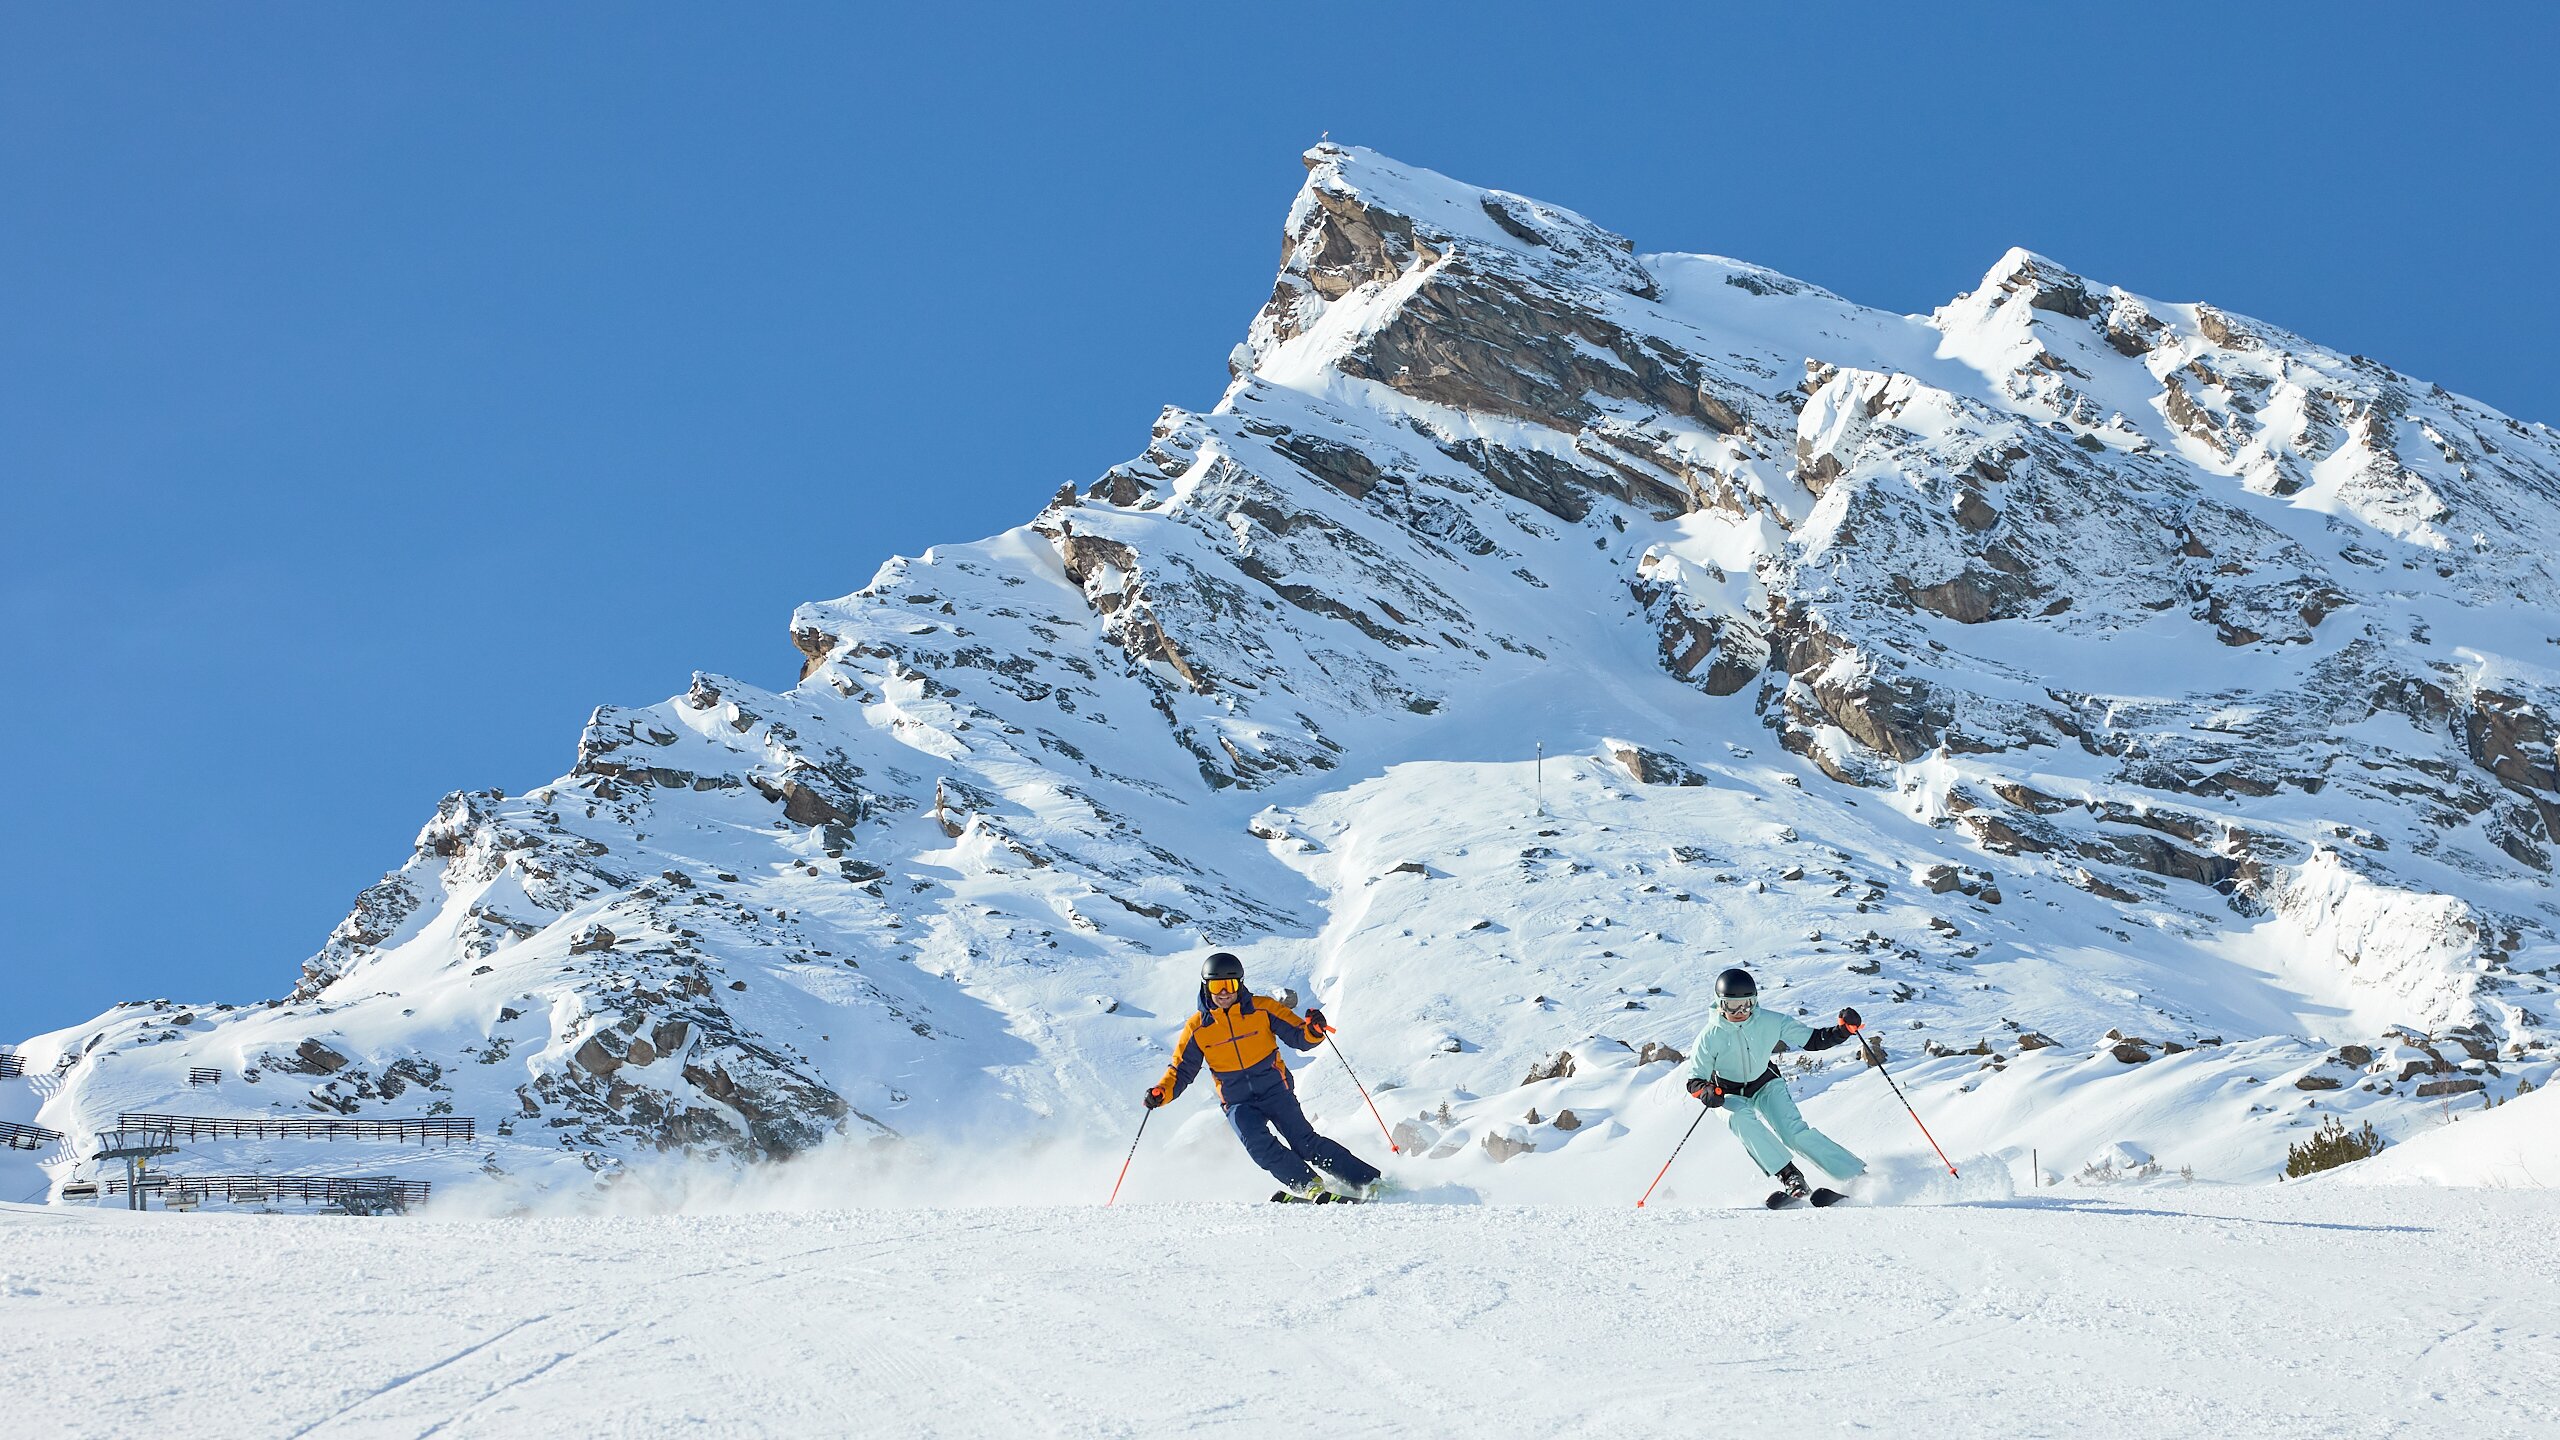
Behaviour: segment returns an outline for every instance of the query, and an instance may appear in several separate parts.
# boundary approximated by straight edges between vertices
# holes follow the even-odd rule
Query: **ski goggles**
[[[1756,997],[1741,997],[1717,1001],[1719,1013],[1726,1019],[1737,1023],[1748,1020],[1756,1010]]]
[[[1207,993],[1214,998],[1229,998],[1238,994],[1242,988],[1241,980],[1219,979],[1206,981]]]

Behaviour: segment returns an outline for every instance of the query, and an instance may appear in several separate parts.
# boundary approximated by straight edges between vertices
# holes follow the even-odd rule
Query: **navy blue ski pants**
[[[1310,1163],[1349,1185],[1365,1185],[1377,1179],[1381,1172],[1336,1142],[1315,1132],[1291,1091],[1275,1084],[1261,1093],[1224,1106],[1225,1113],[1252,1159],[1284,1185],[1297,1186],[1311,1179]]]

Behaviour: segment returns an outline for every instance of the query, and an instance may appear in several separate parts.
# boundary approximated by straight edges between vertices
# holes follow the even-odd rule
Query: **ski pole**
[[[1384,1136],[1389,1140],[1391,1151],[1400,1154],[1402,1149],[1394,1140],[1376,1106],[1347,1060],[1333,1040],[1328,1029],[1326,1044],[1344,1065],[1346,1070],[1380,1127]]]
[[[1150,1109],[1142,1113],[1142,1118],[1128,1158],[1124,1159],[1124,1164],[1111,1193],[1110,1199],[1106,1201],[1106,1209],[1115,1203],[1117,1195],[1136,1152],[1148,1120],[1154,1112]]]
[[[1948,1170],[1951,1176],[1958,1176],[1958,1169],[1938,1145],[1885,1066],[1882,1054],[1869,1038],[1861,1037],[1861,1045],[1866,1057],[1884,1076],[1896,1095]]]
[[[1644,1208],[1649,1198],[1696,1129],[1705,1117],[1706,1108],[1702,1106],[1693,1122],[1652,1182],[1637,1203],[1637,1208]]]

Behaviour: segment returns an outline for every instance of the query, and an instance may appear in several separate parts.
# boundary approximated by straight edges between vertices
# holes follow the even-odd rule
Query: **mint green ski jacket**
[[[1796,1048],[1814,1050],[1829,1048],[1845,1039],[1847,1033],[1830,1026],[1818,1030],[1797,1019],[1762,1005],[1745,1021],[1737,1025],[1717,1013],[1699,1033],[1690,1051],[1689,1074],[1715,1080],[1729,1091],[1758,1078],[1769,1068],[1775,1047],[1782,1042]]]

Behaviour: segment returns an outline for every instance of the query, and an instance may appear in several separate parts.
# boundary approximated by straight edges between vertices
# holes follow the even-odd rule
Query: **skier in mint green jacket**
[[[1813,1052],[1843,1043],[1864,1028],[1855,1009],[1842,1009],[1835,1025],[1813,1028],[1794,1018],[1758,1007],[1756,982],[1747,971],[1733,967],[1722,972],[1715,983],[1717,1013],[1699,1034],[1693,1046],[1687,1091],[1708,1108],[1724,1108],[1729,1128],[1761,1168],[1782,1183],[1785,1197],[1807,1198],[1809,1183],[1788,1152],[1803,1155],[1833,1178],[1843,1182],[1865,1172],[1861,1159],[1804,1122],[1771,1057],[1780,1041]]]

